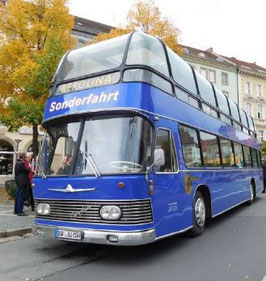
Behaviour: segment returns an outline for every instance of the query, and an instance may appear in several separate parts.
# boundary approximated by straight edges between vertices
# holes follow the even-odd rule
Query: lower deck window
[[[179,126],[180,130],[180,135],[183,153],[184,161],[186,166],[189,167],[201,167],[202,165],[200,150],[200,148],[197,131],[194,129],[181,125]]]
[[[203,132],[200,132],[201,145],[204,163],[205,166],[210,167],[215,167],[220,166],[221,163],[220,162],[219,147],[218,146],[217,137],[214,135]]]

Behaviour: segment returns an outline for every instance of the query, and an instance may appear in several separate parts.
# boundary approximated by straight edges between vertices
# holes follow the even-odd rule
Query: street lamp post
[[[19,143],[23,140],[17,139],[15,139],[16,145],[17,143],[16,152],[16,161],[18,159],[19,145]]]

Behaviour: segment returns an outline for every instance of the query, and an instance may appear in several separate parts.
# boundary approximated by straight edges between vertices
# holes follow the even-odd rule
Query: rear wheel
[[[193,207],[193,228],[189,230],[189,234],[191,237],[195,237],[201,235],[203,232],[205,227],[206,219],[206,207],[204,197],[203,197],[201,192],[199,191],[197,191],[194,198]]]
[[[253,183],[250,183],[250,198],[247,202],[248,206],[249,205],[253,204],[255,197],[255,187]]]

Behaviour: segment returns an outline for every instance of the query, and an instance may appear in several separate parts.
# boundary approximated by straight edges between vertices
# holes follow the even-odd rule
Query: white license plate
[[[75,231],[67,230],[57,229],[55,235],[56,238],[68,239],[73,240],[81,240],[82,238],[82,232],[80,231]]]

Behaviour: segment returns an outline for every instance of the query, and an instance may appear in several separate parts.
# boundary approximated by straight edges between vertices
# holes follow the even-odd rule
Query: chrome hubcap
[[[205,224],[206,214],[205,206],[204,201],[202,198],[198,198],[195,204],[195,217],[197,225],[201,227]]]

